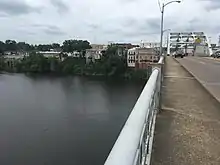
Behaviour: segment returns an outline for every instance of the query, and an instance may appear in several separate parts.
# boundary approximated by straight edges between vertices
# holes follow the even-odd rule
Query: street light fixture
[[[181,1],[179,0],[175,0],[168,2],[164,4],[163,2],[161,13],[162,14],[161,17],[161,31],[160,46],[160,56],[162,56],[162,50],[163,36],[164,31],[163,31],[164,17],[164,10],[166,6],[172,3],[181,3]]]

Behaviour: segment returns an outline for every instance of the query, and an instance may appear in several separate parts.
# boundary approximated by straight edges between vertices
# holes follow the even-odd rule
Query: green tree
[[[63,61],[61,62],[60,67],[61,71],[66,74],[75,74],[80,75],[84,74],[85,63],[85,59],[83,58],[68,57]]]
[[[5,60],[3,56],[1,57],[0,58],[0,71],[4,70],[5,66]]]
[[[42,45],[43,44],[39,44],[38,46],[37,44],[37,50],[40,51],[50,51],[51,48],[52,50],[52,45],[48,44]]]
[[[118,56],[117,52],[118,48],[118,46],[114,45],[110,45],[104,53],[100,60],[95,62],[96,63],[91,63],[90,66],[86,66],[89,67],[91,71],[92,70],[94,74],[100,74],[108,76],[121,76],[125,73],[127,68],[126,59],[123,57]]]
[[[6,40],[5,43],[5,50],[8,51],[17,51],[17,44],[15,40]]]
[[[57,49],[61,48],[60,44],[58,43],[53,43],[52,46],[53,49]]]
[[[39,72],[37,73],[49,72],[50,70],[50,64],[47,58],[46,59],[43,55],[35,53],[31,53],[28,57],[24,58],[21,63],[22,67],[22,69],[21,70],[25,72]]]
[[[87,49],[90,49],[91,47],[89,42],[88,41],[78,40],[66,40],[63,42],[63,46],[62,47],[64,52],[72,52],[76,51],[81,52],[81,53]]]
[[[30,47],[32,46],[27,43],[23,42],[18,42],[17,45],[17,50],[20,51],[31,51],[32,48]]]
[[[4,52],[6,49],[5,43],[1,41],[0,42],[0,54],[4,53]]]

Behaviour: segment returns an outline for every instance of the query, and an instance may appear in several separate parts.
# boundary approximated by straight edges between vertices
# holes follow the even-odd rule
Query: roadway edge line
[[[202,57],[206,60],[213,61],[219,63],[220,63],[220,60],[217,58],[218,59],[211,57],[212,58]]]
[[[188,69],[187,69],[185,65],[184,67],[184,65],[179,62],[181,61],[179,61],[175,58],[171,57],[179,64],[180,64],[181,67],[191,75],[192,75],[199,84],[208,92],[211,97],[213,97],[220,105],[220,100],[215,96],[213,95],[215,94],[210,93],[212,92],[208,90],[208,89],[196,75]],[[184,58],[186,58],[185,56]]]

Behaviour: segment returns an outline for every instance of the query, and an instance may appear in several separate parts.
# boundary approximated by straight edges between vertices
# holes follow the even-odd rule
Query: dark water
[[[1,74],[0,79],[0,165],[102,165],[106,158],[134,104],[141,91],[143,84],[133,84],[126,82],[116,82],[96,81],[83,78],[71,77],[60,78],[46,77],[31,78],[21,74],[10,75],[6,74]]]

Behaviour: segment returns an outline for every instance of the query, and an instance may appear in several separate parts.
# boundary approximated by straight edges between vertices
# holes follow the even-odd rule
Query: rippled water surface
[[[0,164],[3,165],[102,165],[104,162],[121,129],[137,99],[140,94],[143,84],[114,81],[92,80],[84,78],[74,77],[28,77],[22,74],[0,74]]]

